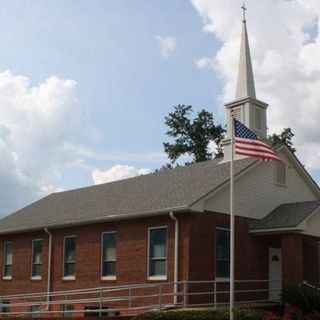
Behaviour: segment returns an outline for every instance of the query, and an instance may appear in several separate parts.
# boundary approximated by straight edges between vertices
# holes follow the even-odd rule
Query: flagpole
[[[230,303],[229,308],[230,316],[230,320],[234,320],[234,242],[235,244],[234,237],[235,230],[234,211],[234,118],[231,110],[231,150],[230,173]]]

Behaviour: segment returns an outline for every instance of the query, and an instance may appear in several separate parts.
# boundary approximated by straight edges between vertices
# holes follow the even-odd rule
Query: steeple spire
[[[251,59],[250,52],[248,37],[246,22],[246,16],[245,14],[247,10],[244,3],[242,7],[243,12],[242,31],[241,39],[240,56],[237,87],[236,94],[236,99],[239,99],[248,97],[256,99],[255,88]]]
[[[222,141],[222,145],[224,152],[224,161],[230,161],[232,152],[231,143],[233,120],[235,118],[242,123],[261,138],[267,137],[267,116],[266,112],[268,104],[257,99],[256,97],[253,73],[251,61],[248,37],[246,22],[246,8],[244,4],[242,7],[243,13],[241,42],[240,53],[240,59],[238,73],[238,81],[237,85],[236,96],[234,100],[225,104],[227,115],[227,135]],[[235,159],[242,158],[238,154]]]

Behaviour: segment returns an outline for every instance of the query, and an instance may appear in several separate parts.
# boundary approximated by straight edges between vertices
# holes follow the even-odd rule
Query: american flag
[[[271,147],[261,140],[257,135],[244,125],[240,122],[234,118],[234,124],[235,146],[235,152],[236,154],[259,158],[265,161],[281,161],[274,152]]]

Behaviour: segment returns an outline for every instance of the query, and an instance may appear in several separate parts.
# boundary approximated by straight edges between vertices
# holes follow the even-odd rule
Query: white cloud
[[[76,83],[72,80],[64,80],[57,77],[50,77],[38,85],[31,86],[28,77],[13,75],[9,70],[0,74],[0,196],[0,216],[7,213],[25,204],[49,193],[62,190],[52,184],[50,176],[60,168],[76,161],[76,155],[65,148],[65,144],[73,139],[81,127],[81,110],[76,93]]]
[[[166,59],[176,50],[177,44],[177,40],[175,37],[169,36],[163,36],[157,35],[155,38],[157,41],[159,45],[160,51],[161,56],[165,59]]]
[[[213,68],[214,66],[214,59],[208,57],[204,57],[199,59],[196,61],[196,66],[200,69],[209,68]]]
[[[101,171],[98,169],[94,169],[92,172],[92,178],[95,184],[99,184],[104,183],[120,180],[137,176],[151,173],[151,170],[147,168],[138,169],[133,166],[123,165],[118,164],[105,171]]]
[[[268,122],[269,132],[279,132],[285,127],[291,127],[295,134],[294,143],[298,150],[298,155],[308,169],[320,169],[314,156],[320,149],[320,127],[318,123],[320,116],[320,64],[318,58],[320,54],[320,37],[318,33],[320,9],[319,0],[299,0],[295,1],[277,0],[247,0],[246,4],[248,9],[247,15],[249,38],[258,98],[269,103],[268,114]],[[190,0],[203,19],[204,31],[213,33],[223,44],[213,57],[199,59],[197,67],[213,66],[215,71],[224,83],[224,90],[218,101],[223,109],[223,103],[234,99],[238,64],[242,13],[240,9],[241,1],[237,6],[234,0]],[[314,150],[312,153],[305,150]]]

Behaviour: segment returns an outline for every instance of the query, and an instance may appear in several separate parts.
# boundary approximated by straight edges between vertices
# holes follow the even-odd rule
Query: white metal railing
[[[318,292],[320,291],[320,288],[315,286],[311,284],[306,281],[304,281],[300,283],[300,286],[304,286],[309,288]]]
[[[203,280],[205,281],[187,281],[137,284],[81,289],[48,293],[46,292],[0,296],[0,316],[30,316],[45,315],[60,316],[64,313],[71,313],[77,316],[88,314],[96,315],[135,314],[150,310],[160,310],[176,307],[211,307],[215,308],[229,303],[229,281]],[[270,290],[276,291],[280,293],[279,289],[271,289],[270,283],[275,282],[279,283],[282,280],[235,280],[235,300],[236,304],[243,304],[268,302]],[[66,305],[76,307],[71,311],[60,310],[62,305]],[[39,311],[31,311],[31,306],[38,306]],[[173,290],[177,287],[177,291]]]

